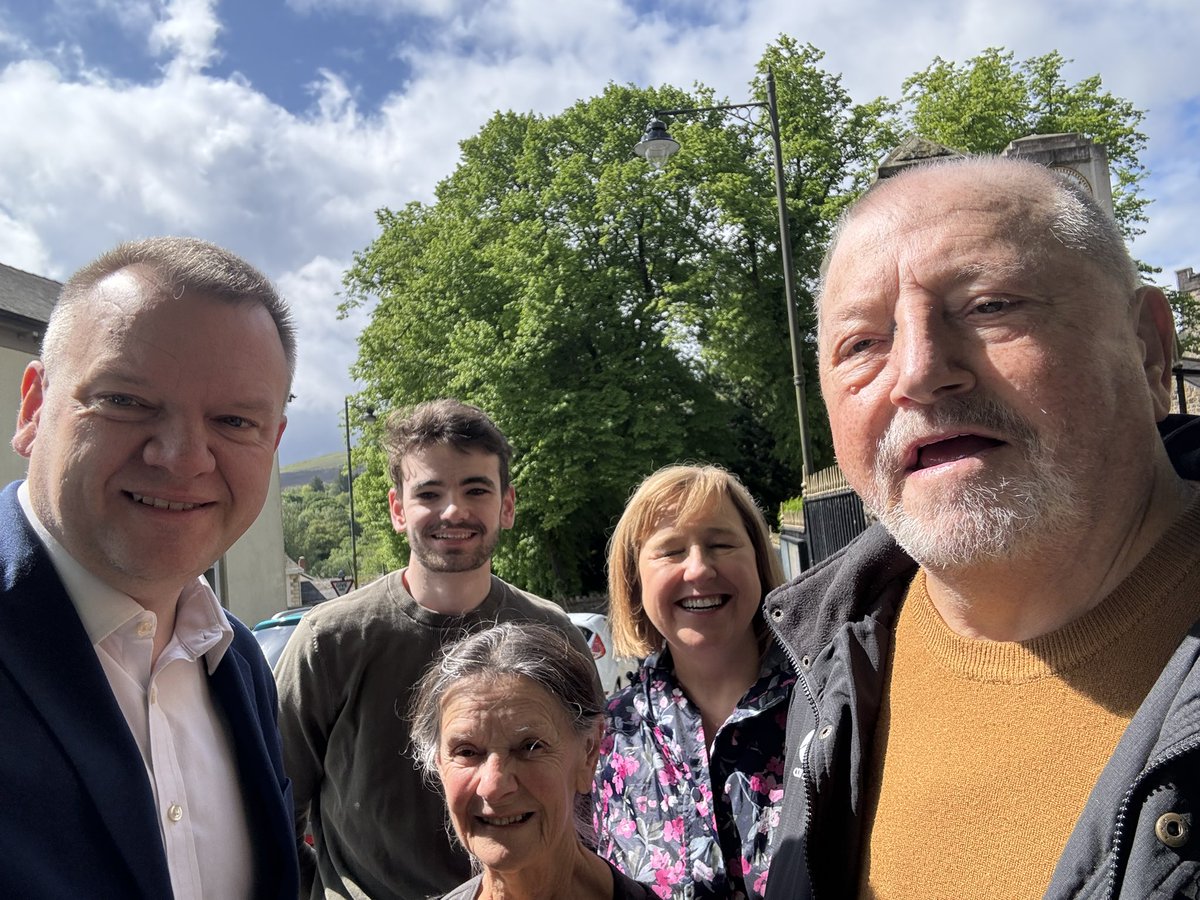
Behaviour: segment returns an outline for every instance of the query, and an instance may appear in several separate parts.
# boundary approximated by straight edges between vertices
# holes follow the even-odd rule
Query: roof
[[[51,311],[57,299],[62,286],[59,282],[23,271],[0,263],[0,312],[21,317],[30,321],[45,324],[49,321]]]
[[[950,157],[959,158],[965,156],[962,152],[919,136],[913,133],[886,156],[877,167],[878,178],[886,178],[901,170],[933,159]]]

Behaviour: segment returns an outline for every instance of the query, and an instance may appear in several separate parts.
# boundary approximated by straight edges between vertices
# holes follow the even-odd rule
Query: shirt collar
[[[26,518],[42,543],[93,645],[97,645],[123,625],[144,612],[144,608],[130,596],[108,585],[85,568],[66,551],[39,519],[31,503],[27,481],[18,486],[17,497]],[[197,655],[204,654],[210,675],[216,669],[233,639],[233,629],[214,592],[202,576],[186,584],[180,594],[176,607],[175,638]]]

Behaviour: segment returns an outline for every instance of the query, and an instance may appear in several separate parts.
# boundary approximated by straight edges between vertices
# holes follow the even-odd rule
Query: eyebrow
[[[741,534],[738,529],[721,526],[706,527],[702,532],[702,536],[706,538],[721,537],[740,537]],[[682,530],[677,527],[673,527],[657,538],[652,538],[647,541],[647,546],[674,541]]]
[[[495,488],[495,482],[489,477],[480,475],[464,477],[459,484],[464,485],[481,484],[488,487]],[[419,490],[431,487],[444,487],[447,482],[443,479],[438,479],[426,479],[412,484],[411,490]]]
[[[78,382],[77,389],[90,393],[146,392],[153,400],[153,395],[162,389],[160,381],[114,365],[108,365],[92,371],[86,381]],[[258,416],[269,415],[275,410],[277,405],[265,391],[257,396],[245,395],[210,404],[213,409],[221,410],[220,414],[245,413]]]

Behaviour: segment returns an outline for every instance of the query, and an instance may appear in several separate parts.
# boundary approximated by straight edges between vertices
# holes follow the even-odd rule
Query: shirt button
[[[183,807],[177,803],[172,803],[168,808],[167,813],[168,819],[172,822],[179,822],[183,816]]]
[[[150,691],[149,699],[151,704],[157,704],[157,687],[152,687]]]
[[[155,625],[153,621],[147,619],[140,622],[137,628],[137,635],[142,638],[149,637],[153,635],[155,629]]]

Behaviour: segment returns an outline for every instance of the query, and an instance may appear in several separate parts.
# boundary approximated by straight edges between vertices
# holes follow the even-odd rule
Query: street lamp
[[[354,489],[353,485],[354,479],[351,446],[349,396],[344,398],[344,417],[347,463],[347,479],[349,499],[349,515],[352,562],[352,581],[353,587],[358,588],[358,575],[355,524]],[[374,421],[374,415],[373,410],[367,408],[364,417],[367,422]]]
[[[767,77],[767,101],[730,104],[684,109],[654,111],[642,140],[634,148],[635,154],[644,158],[655,168],[661,168],[681,147],[670,135],[661,117],[707,112],[757,108],[766,108],[772,142],[782,262],[798,420],[801,440],[803,488],[812,472],[804,372],[802,360],[795,289],[794,265],[791,246],[774,75],[769,67]]]

